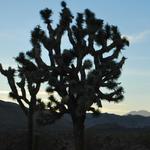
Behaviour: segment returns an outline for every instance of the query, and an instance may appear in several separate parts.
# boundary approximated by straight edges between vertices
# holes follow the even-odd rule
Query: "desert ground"
[[[86,150],[144,150],[150,150],[150,126],[142,127],[132,127],[131,125],[136,126],[134,125],[139,123],[135,121],[141,119],[141,122],[149,123],[149,117],[145,118],[139,117],[133,118],[130,116],[123,119],[128,122],[129,127],[125,126],[124,127],[113,122],[114,119],[115,121],[117,116],[110,115],[105,115],[103,120],[102,116],[99,121],[104,122],[100,124],[98,122],[98,118],[91,119],[88,115],[85,127],[85,134]],[[24,115],[18,106],[18,105],[10,103],[2,102],[1,100],[0,105],[0,150],[27,150],[27,129],[26,125],[27,123],[26,119]],[[42,126],[36,125],[35,134],[35,150],[74,150],[73,143],[72,125],[69,116],[64,116],[64,117],[51,125]],[[104,121],[104,118],[106,121],[110,119],[112,123]],[[139,124],[140,126],[143,123]],[[121,118],[123,117],[118,117]]]

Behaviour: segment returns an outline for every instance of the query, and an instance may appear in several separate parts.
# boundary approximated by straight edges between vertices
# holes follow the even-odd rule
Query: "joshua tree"
[[[29,150],[33,150],[34,148],[35,143],[34,138],[34,114],[37,110],[41,112],[45,108],[45,104],[40,100],[42,99],[37,98],[37,95],[40,89],[41,84],[46,80],[47,81],[45,70],[41,69],[40,65],[36,65],[27,59],[25,57],[24,53],[20,53],[18,57],[16,57],[16,60],[20,65],[17,70],[10,67],[8,69],[4,70],[1,64],[0,65],[0,73],[6,77],[8,81],[11,91],[9,94],[10,98],[16,99],[22,110],[27,118],[28,122],[28,144]],[[46,116],[42,113],[43,116],[42,121],[39,115],[36,121],[41,121],[38,123],[44,123],[45,121],[50,124],[54,122],[54,121],[62,116],[62,113],[58,113],[54,110],[56,106],[58,110],[59,106],[59,102],[57,102],[56,104],[55,102],[55,107],[53,107],[49,105],[50,110],[49,108],[50,113],[48,116],[48,120],[49,121],[45,120],[47,116]],[[20,82],[17,82],[17,79],[14,77],[16,76],[20,78]]]
[[[1,73],[7,76],[10,87],[12,91],[11,95],[16,98],[18,102],[25,112],[27,112],[23,105],[21,99],[28,103],[26,99],[24,85],[25,79],[28,84],[28,89],[31,96],[32,114],[33,113],[37,98],[36,95],[42,82],[48,82],[47,92],[51,93],[49,107],[53,112],[57,112],[61,114],[67,113],[71,116],[73,124],[73,130],[75,142],[75,150],[84,150],[84,123],[87,111],[91,111],[95,114],[99,114],[99,109],[102,105],[101,101],[104,100],[111,102],[120,102],[123,98],[123,89],[118,81],[117,81],[121,73],[122,67],[125,61],[125,57],[119,55],[126,45],[129,46],[129,43],[125,37],[122,37],[117,27],[112,25],[104,24],[102,20],[96,18],[94,13],[87,9],[82,13],[78,13],[74,22],[74,17],[71,13],[65,2],[61,2],[62,8],[60,15],[60,20],[56,27],[53,27],[51,17],[53,11],[47,8],[40,12],[42,18],[47,27],[48,32],[47,33],[38,26],[32,31],[31,42],[33,46],[33,49],[25,54],[21,53],[16,59],[21,65],[18,69],[21,82],[18,84],[21,90],[22,94],[20,97],[15,86],[14,75],[14,70],[10,68],[5,72],[1,66]],[[41,55],[42,49],[42,45],[46,51],[47,50],[50,62],[46,64],[43,60]],[[71,48],[62,49],[62,40],[66,35],[71,46]],[[60,100],[56,100],[52,93],[57,92],[61,98]],[[94,103],[96,106],[92,107]],[[11,75],[6,75],[7,73]]]
[[[11,92],[8,94],[14,99],[16,99],[24,113],[27,117],[28,123],[28,138],[29,144],[28,142],[29,150],[35,149],[34,148],[34,122],[33,117],[34,113],[37,108],[37,106],[42,106],[42,102],[41,103],[40,99],[37,99],[37,94],[39,91],[41,83],[40,78],[40,73],[38,67],[33,64],[25,59],[23,53],[20,53],[19,57],[16,58],[17,61],[21,63],[22,63],[22,67],[17,68],[20,70],[13,69],[10,67],[6,70],[5,71],[0,63],[0,73],[7,77],[8,82],[11,89]],[[15,75],[18,71],[17,77],[18,75],[21,79],[20,83],[16,81]],[[27,90],[28,90],[30,97],[29,99],[27,95]],[[26,85],[27,83],[27,87]],[[39,105],[40,103],[41,105]]]

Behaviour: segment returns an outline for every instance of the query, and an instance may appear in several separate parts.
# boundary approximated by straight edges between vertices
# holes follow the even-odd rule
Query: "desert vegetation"
[[[90,146],[87,146],[84,133],[84,125],[86,117],[86,113],[90,112],[97,116],[100,112],[99,110],[102,106],[102,101],[104,100],[117,103],[123,100],[123,96],[124,92],[123,88],[118,80],[121,74],[122,68],[125,62],[126,58],[121,55],[121,51],[130,44],[127,39],[121,35],[117,26],[106,24],[101,19],[97,19],[94,13],[88,9],[85,9],[83,13],[78,13],[74,17],[64,1],[61,2],[62,9],[60,13],[60,19],[55,27],[52,23],[51,17],[53,11],[47,8],[41,11],[40,14],[46,26],[47,31],[42,30],[40,26],[36,26],[31,33],[31,38],[32,50],[25,52],[27,53],[21,52],[15,59],[18,64],[18,68],[12,68],[4,69],[2,65],[0,65],[0,72],[7,78],[11,91],[9,95],[18,102],[22,110],[28,119],[28,134],[24,131],[18,132],[18,137],[24,132],[23,137],[16,140],[12,137],[15,142],[26,142],[26,135],[28,138],[28,150],[41,149],[43,148],[38,145],[41,141],[44,146],[49,145],[48,149],[53,149],[51,145],[58,145],[53,147],[56,149],[60,149],[56,147],[61,145],[61,140],[50,136],[35,135],[38,134],[34,130],[34,116],[35,112],[40,111],[43,116],[40,121],[40,123],[44,122],[44,124],[51,123],[59,118],[66,113],[71,116],[73,127],[73,133],[67,139],[71,140],[74,139],[74,150],[84,150],[86,145],[90,150]],[[37,96],[41,86],[44,82],[48,84],[46,90],[48,93],[49,102],[47,106]],[[98,144],[97,148],[102,149],[107,149],[107,145],[102,147],[101,141],[105,142],[106,138],[102,139],[101,137],[97,144],[92,141],[91,144],[96,145]],[[71,47],[62,48],[62,38],[67,37]],[[45,62],[42,57],[42,51],[44,50],[48,51],[49,63]],[[49,112],[49,117],[46,122],[41,120],[45,120],[44,112]],[[57,92],[60,97],[59,100],[54,96],[54,92]],[[62,149],[66,149],[65,141]],[[28,92],[30,96],[26,96]],[[112,139],[111,135],[108,139]],[[88,135],[85,137],[92,137]],[[57,142],[55,144],[51,141]],[[87,138],[90,141],[92,140]]]
[[[93,128],[94,129],[86,130],[85,135],[85,145],[87,150],[118,150],[123,149],[123,150],[127,149],[132,150],[149,150],[150,148],[149,140],[150,136],[149,132],[150,130],[144,130],[144,129],[140,131],[135,129],[126,130],[122,129],[119,133],[117,130],[113,130],[109,132],[106,130],[96,130]],[[47,133],[46,131],[42,133],[39,133],[41,134],[36,133],[36,140],[35,149],[38,150],[74,150],[73,137],[72,131],[52,132],[52,131]],[[20,131],[15,131],[15,134],[10,132],[7,134],[1,134],[0,139],[1,150],[8,150],[6,149],[13,150],[20,150],[18,149],[26,150],[28,149],[27,142],[27,132],[22,130],[18,130]]]

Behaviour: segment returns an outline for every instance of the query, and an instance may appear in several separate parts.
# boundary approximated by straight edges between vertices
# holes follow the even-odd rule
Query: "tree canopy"
[[[127,39],[121,35],[117,26],[106,24],[105,25],[103,19],[97,19],[95,15],[91,10],[87,9],[82,13],[77,13],[77,17],[74,17],[64,1],[61,3],[62,9],[60,13],[60,19],[57,25],[53,25],[53,20],[51,19],[53,12],[47,8],[41,11],[40,14],[46,26],[47,31],[44,31],[39,25],[35,27],[31,33],[31,38],[32,50],[25,52],[27,53],[21,52],[15,59],[18,64],[17,75],[21,81],[15,84],[14,76],[15,70],[10,68],[8,70],[4,70],[1,65],[0,70],[3,75],[7,76],[11,91],[10,96],[18,100],[21,107],[24,108],[22,101],[29,103],[29,102],[26,96],[25,84],[26,84],[32,99],[31,102],[35,105],[38,101],[41,105],[43,104],[36,96],[41,84],[45,83],[49,84],[46,91],[50,94],[49,98],[50,100],[48,107],[51,112],[56,112],[59,114],[69,113],[71,116],[75,127],[74,131],[84,129],[84,121],[86,117],[86,112],[90,111],[95,114],[99,114],[99,108],[102,107],[102,101],[105,100],[111,102],[120,102],[123,98],[124,89],[123,88],[118,80],[121,74],[122,68],[126,59],[124,56],[120,55],[125,46],[129,46],[129,43]],[[71,46],[71,48],[62,49],[62,40],[66,35]],[[42,57],[42,53],[45,49],[48,53],[49,59],[49,63],[45,62]],[[57,92],[62,99],[58,100],[53,96],[54,92]],[[21,89],[21,95],[18,94],[16,85]],[[81,132],[75,136],[80,138]],[[75,149],[80,149],[78,145]],[[79,141],[75,144],[80,145]],[[94,103],[97,107],[93,107]]]

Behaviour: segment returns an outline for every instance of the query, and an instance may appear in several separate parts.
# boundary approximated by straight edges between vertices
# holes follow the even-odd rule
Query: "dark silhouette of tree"
[[[16,99],[25,113],[27,111],[22,102],[23,101],[28,104],[29,102],[26,97],[26,90],[24,86],[26,80],[29,92],[31,96],[31,100],[29,106],[29,114],[31,113],[30,117],[33,115],[37,99],[36,95],[39,90],[41,83],[48,82],[47,92],[50,93],[50,103],[47,105],[52,112],[56,112],[61,115],[65,113],[69,113],[72,119],[73,125],[73,130],[75,142],[75,150],[84,150],[84,123],[86,116],[86,112],[90,111],[97,116],[99,113],[99,109],[102,105],[101,101],[104,100],[111,102],[120,102],[123,98],[123,88],[117,80],[121,74],[121,70],[126,58],[120,55],[121,51],[126,45],[129,46],[129,42],[126,38],[121,36],[117,26],[109,25],[103,23],[103,20],[96,18],[94,13],[87,9],[82,13],[78,13],[75,19],[65,2],[61,2],[62,8],[60,15],[60,20],[56,27],[53,26],[51,18],[53,11],[47,8],[40,12],[42,18],[47,27],[47,32],[41,29],[40,26],[35,27],[31,34],[31,42],[33,46],[33,49],[25,54],[24,53],[20,53],[16,60],[20,65],[18,68],[19,76],[21,78],[21,82],[17,84],[22,92],[21,97],[18,93],[14,79],[14,69],[9,68],[8,70],[0,69],[2,74],[6,76],[12,91],[10,95]],[[67,36],[72,48],[62,50],[62,40],[64,36]],[[42,47],[47,50],[50,62],[48,64],[44,62],[41,55]],[[57,92],[62,99],[58,100],[53,96],[54,92]],[[92,107],[94,103],[96,107]]]
[[[29,148],[27,149],[31,150],[34,149],[34,113],[40,104],[42,104],[38,98],[37,99],[37,94],[39,91],[41,83],[39,80],[39,76],[36,75],[40,72],[39,71],[35,65],[29,61],[25,59],[24,54],[22,53],[20,53],[19,57],[16,58],[17,61],[21,63],[22,63],[22,67],[18,67],[19,70],[18,71],[9,67],[7,70],[4,70],[1,64],[0,65],[0,71],[3,75],[7,77],[8,82],[11,89],[11,91],[9,94],[10,97],[14,99],[16,99],[24,113],[27,116],[28,120],[28,139],[29,143],[28,144]],[[18,72],[17,76],[19,76],[21,80],[20,82],[17,82],[15,76],[17,72]],[[30,96],[30,100],[27,95],[27,90],[28,90]],[[26,85],[27,83],[27,87],[26,89]]]
[[[4,70],[1,64],[0,65],[0,73],[6,77],[8,81],[11,91],[9,94],[10,98],[16,99],[22,110],[27,118],[28,122],[28,144],[29,150],[33,150],[35,145],[34,136],[34,112],[39,111],[43,118],[41,118],[40,114],[36,119],[37,123],[44,125],[46,121],[46,123],[52,124],[55,120],[60,118],[63,114],[55,112],[55,108],[60,103],[55,103],[55,107],[49,104],[49,112],[50,112],[48,116],[45,115],[43,111],[45,107],[44,101],[43,103],[40,98],[36,97],[40,89],[41,84],[44,82],[46,77],[45,70],[42,70],[38,64],[37,67],[34,63],[27,59],[25,57],[24,53],[20,53],[18,57],[16,57],[16,61],[21,65],[17,67],[19,68],[18,69],[14,69],[10,67],[8,69]],[[16,76],[20,78],[20,82],[17,82]],[[31,96],[27,96],[28,93]]]

